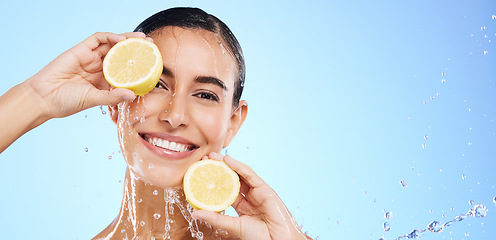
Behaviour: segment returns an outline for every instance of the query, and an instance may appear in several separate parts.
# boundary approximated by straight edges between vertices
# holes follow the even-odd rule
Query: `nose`
[[[160,114],[160,119],[164,122],[168,123],[173,128],[185,127],[189,125],[189,116],[187,108],[187,100],[176,94],[171,97],[171,101],[164,106],[163,110]]]

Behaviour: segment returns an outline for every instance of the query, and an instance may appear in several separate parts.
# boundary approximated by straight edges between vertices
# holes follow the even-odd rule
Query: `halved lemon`
[[[103,71],[105,78],[110,85],[116,88],[126,88],[132,90],[136,95],[143,96],[154,88],[159,80],[162,72],[163,67],[162,56],[157,46],[153,43],[147,40],[140,38],[129,38],[119,42],[112,47],[104,58],[103,65]]]
[[[192,164],[186,172],[183,181],[184,191],[187,199],[191,206],[197,209],[202,209],[216,212],[220,212],[228,208],[237,198],[240,188],[240,183],[238,175],[223,161],[207,159]]]

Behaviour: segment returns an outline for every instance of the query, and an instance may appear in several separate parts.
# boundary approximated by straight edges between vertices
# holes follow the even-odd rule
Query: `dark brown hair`
[[[227,45],[228,50],[232,53],[237,63],[238,79],[234,84],[233,107],[237,108],[242,95],[245,79],[245,63],[241,47],[235,36],[230,30],[227,25],[216,17],[207,13],[200,9],[196,8],[177,7],[164,10],[153,15],[142,22],[134,31],[148,34],[160,28],[167,26],[174,26],[192,29],[203,29],[218,34]]]

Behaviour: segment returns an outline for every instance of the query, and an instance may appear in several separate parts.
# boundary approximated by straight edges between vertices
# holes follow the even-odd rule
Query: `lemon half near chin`
[[[224,161],[210,159],[202,160],[191,165],[186,172],[183,181],[183,185],[186,198],[193,208],[207,210],[215,212],[219,212],[223,211],[233,204],[239,194],[240,188],[240,184],[239,177],[236,172],[229,167]]]
[[[103,61],[103,73],[105,78],[110,85],[115,88],[124,88],[132,90],[136,95],[143,96],[154,88],[159,80],[162,73],[163,65],[162,57],[158,48],[153,42],[140,38],[128,38],[117,43],[107,53]]]

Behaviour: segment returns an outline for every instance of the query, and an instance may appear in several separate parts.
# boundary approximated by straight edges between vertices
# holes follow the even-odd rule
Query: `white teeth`
[[[176,150],[177,149],[176,146],[177,145],[176,142],[170,142],[169,149]]]
[[[162,145],[159,145],[164,148],[170,149],[169,145],[170,147],[170,142],[166,140],[163,140],[162,143]]]
[[[164,139],[156,138],[150,138],[149,137],[148,142],[156,146],[166,149],[178,152],[184,152],[188,150],[188,146],[187,145],[175,142],[170,142]]]

